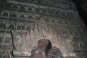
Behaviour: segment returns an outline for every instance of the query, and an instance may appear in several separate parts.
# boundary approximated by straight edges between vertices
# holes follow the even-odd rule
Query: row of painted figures
[[[34,10],[32,8],[36,9],[38,8],[38,6],[36,7],[37,4],[34,6],[33,7],[29,5],[17,4],[13,3],[15,4],[11,3],[5,3],[4,6],[5,7],[12,9],[22,10],[27,11],[25,10],[30,11]],[[69,3],[65,3],[67,2],[63,3],[65,2],[61,3],[58,3],[56,4],[57,8],[70,9],[75,9],[75,5],[73,3],[73,5]],[[50,11],[52,8],[48,6],[39,5],[42,7],[44,7],[44,8],[48,7],[48,8],[47,9],[45,9],[44,10]],[[43,9],[43,8],[39,8],[38,10],[39,10]],[[50,10],[48,9],[49,8],[50,8]],[[51,3],[51,5],[52,5],[52,4]],[[53,6],[54,6],[54,5],[53,4]],[[54,10],[54,9],[53,8],[53,10]]]
[[[33,24],[29,23],[31,24],[27,23],[29,24],[19,23],[14,22],[16,23],[12,22],[10,22],[8,23],[4,21],[5,22],[1,22],[0,25],[0,29],[6,29],[4,30],[9,29],[14,29],[21,30],[25,30],[33,27]],[[26,28],[25,26],[26,24]]]
[[[24,13],[20,12],[14,12],[6,11],[2,11],[1,14],[2,17],[6,17],[17,18],[24,18],[22,19],[26,18],[30,19],[34,19],[33,16],[35,14],[27,14],[25,11]],[[53,14],[51,15],[55,14],[55,16],[62,18],[72,18],[72,15],[70,15],[74,13],[70,12],[63,12],[58,10],[56,13],[54,10],[52,10],[48,13],[50,14],[48,14],[46,10],[41,10],[43,11],[42,15],[43,13],[47,15],[51,14]],[[38,9],[34,12],[38,12],[38,10],[40,14],[42,12]],[[29,11],[28,13],[30,13]]]

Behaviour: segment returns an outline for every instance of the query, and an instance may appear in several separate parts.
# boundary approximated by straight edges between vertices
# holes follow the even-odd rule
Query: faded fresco
[[[85,58],[87,57],[87,53],[84,51],[87,51],[87,37],[85,33],[85,31],[82,25],[80,20],[79,19],[78,12],[74,3],[70,1],[61,1],[63,0],[55,1],[51,0],[52,1],[48,2],[50,0],[45,1],[46,0],[25,0],[25,2],[22,0],[9,0],[5,1],[0,0],[0,34],[0,58],[30,58],[36,58],[34,57],[41,58],[47,58],[45,57],[52,58],[69,58],[67,57],[74,58]],[[51,45],[47,43],[51,42]],[[41,40],[41,43],[38,42]],[[57,54],[58,53],[60,54]]]

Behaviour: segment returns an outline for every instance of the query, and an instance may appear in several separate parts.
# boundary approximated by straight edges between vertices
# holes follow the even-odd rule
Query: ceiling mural
[[[77,12],[76,7],[74,3],[67,0],[68,1],[63,0],[59,1],[59,0],[52,1],[54,0],[50,0],[50,3],[49,0],[9,0],[4,3],[4,5],[1,1],[0,4],[4,7],[0,7],[0,57],[3,58],[7,55],[10,57],[17,58],[36,58],[34,57],[41,58],[47,58],[45,57],[52,58],[63,58],[69,57],[80,58],[84,57],[85,58],[87,53],[83,52],[86,51],[87,51],[87,37],[85,33],[85,31],[81,23],[80,19],[78,15],[78,10]],[[41,55],[43,56],[40,56]]]

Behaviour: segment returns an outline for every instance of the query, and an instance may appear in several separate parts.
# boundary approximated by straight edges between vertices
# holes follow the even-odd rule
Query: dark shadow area
[[[78,11],[79,11],[79,13],[81,16],[83,20],[86,25],[87,28],[87,13],[86,13],[81,5],[83,2],[83,0],[73,0],[73,2],[74,2],[76,6]]]

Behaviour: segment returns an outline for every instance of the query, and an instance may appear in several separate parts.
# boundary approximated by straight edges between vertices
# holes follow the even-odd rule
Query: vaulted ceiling
[[[62,1],[62,2],[67,1],[72,1],[76,4],[77,8],[77,10],[78,10],[83,22],[84,22],[84,25],[87,26],[86,22],[87,24],[87,0],[11,0],[9,1],[16,1],[26,3],[24,2],[29,3],[33,3],[46,5],[59,7],[58,6],[58,4]],[[6,0],[0,0],[1,1],[5,2]],[[9,0],[7,0],[8,2]],[[67,3],[66,2],[66,4],[67,4]],[[86,26],[86,28],[87,28],[87,27]]]

